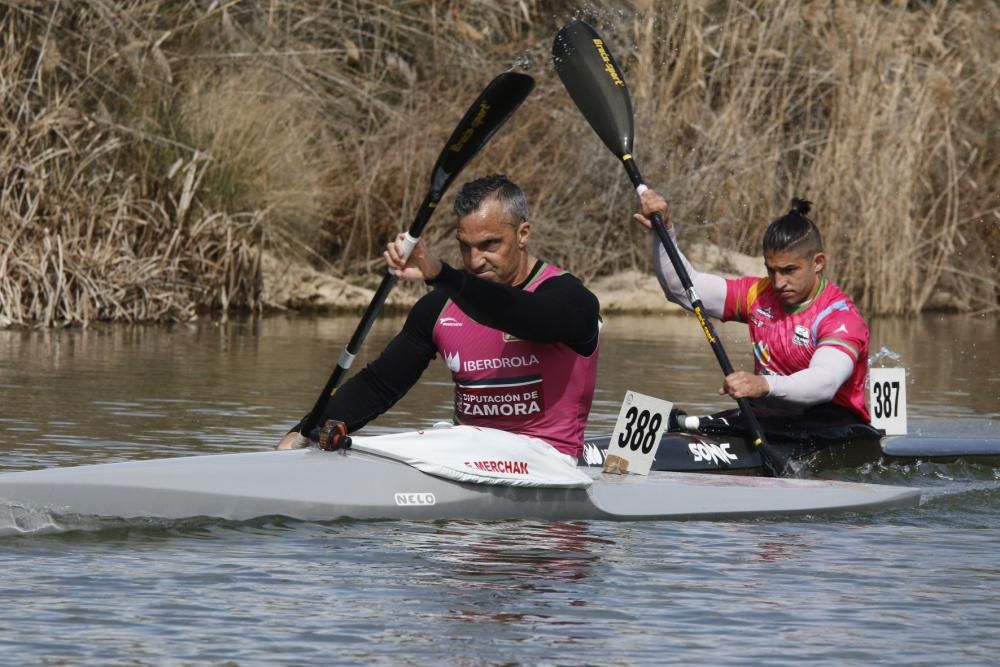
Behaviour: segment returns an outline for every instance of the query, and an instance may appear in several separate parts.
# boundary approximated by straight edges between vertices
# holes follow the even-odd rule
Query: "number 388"
[[[649,453],[656,444],[655,437],[662,423],[662,416],[658,413],[651,413],[647,410],[639,410],[633,406],[627,411],[625,429],[618,438],[618,446],[622,448],[629,447],[633,452],[641,449],[644,454]]]

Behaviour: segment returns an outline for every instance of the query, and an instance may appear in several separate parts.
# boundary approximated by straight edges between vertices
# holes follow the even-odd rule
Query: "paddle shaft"
[[[469,108],[447,141],[433,169],[430,188],[413,222],[404,237],[402,254],[404,260],[408,259],[422,232],[450,183],[507,120],[533,89],[534,80],[526,74],[509,71],[501,74],[492,81]],[[297,441],[298,447],[307,444],[308,435],[318,424],[331,394],[335,391],[355,359],[376,318],[381,311],[398,278],[388,269],[347,345],[339,357],[337,365],[307,416],[302,420]]]
[[[663,246],[691,304],[692,309],[697,318],[723,373],[727,376],[733,373],[734,369],[711,323],[705,315],[703,304],[695,289],[677,248],[670,236],[659,213],[652,213],[651,220],[653,229]],[[747,399],[738,397],[737,403],[746,418],[752,434],[754,446],[759,447],[766,443],[762,429]],[[640,197],[647,189],[633,157],[627,154],[620,159],[633,185]]]
[[[336,366],[306,419],[302,423],[300,433],[304,438],[316,426],[329,397],[340,384],[345,374],[351,367],[362,345],[398,279],[390,268],[386,272],[374,294],[372,299],[339,358]],[[430,192],[425,198],[414,221],[408,231],[404,243],[404,259],[408,258],[435,209],[440,198],[438,193]]]
[[[604,143],[621,161],[640,196],[646,188],[632,154],[634,117],[629,92],[620,68],[600,35],[587,23],[574,19],[561,29],[554,40],[552,54],[557,71],[567,90],[581,112]],[[703,305],[696,293],[676,247],[670,238],[660,216],[652,215],[652,225],[681,281],[696,316],[723,371],[727,376],[733,372],[733,368],[713,328],[705,316]],[[766,471],[774,475],[781,474],[781,467],[768,447],[760,426],[747,399],[736,399],[751,428],[755,446],[759,447]]]

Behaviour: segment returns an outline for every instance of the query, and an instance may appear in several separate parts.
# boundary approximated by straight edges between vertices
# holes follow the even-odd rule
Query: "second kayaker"
[[[758,399],[773,411],[772,427],[786,429],[792,425],[836,426],[871,422],[865,399],[865,383],[868,371],[869,327],[850,298],[824,276],[827,259],[818,227],[808,216],[811,203],[795,198],[790,211],[770,223],[761,242],[767,277],[744,276],[735,280],[697,271],[682,254],[682,260],[708,316],[725,321],[736,320],[748,324],[756,372],[737,371],[725,377],[720,393],[736,398]],[[690,310],[692,305],[660,241],[654,236],[654,268],[667,298]],[[660,214],[671,238],[677,242],[666,199],[651,189],[641,195],[641,213],[634,218],[648,229],[653,212]],[[761,419],[766,431],[770,425]]]

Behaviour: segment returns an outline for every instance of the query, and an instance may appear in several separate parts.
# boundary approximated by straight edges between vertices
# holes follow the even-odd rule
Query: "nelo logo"
[[[431,506],[436,504],[436,499],[433,493],[421,493],[395,493],[395,504],[398,506]]]

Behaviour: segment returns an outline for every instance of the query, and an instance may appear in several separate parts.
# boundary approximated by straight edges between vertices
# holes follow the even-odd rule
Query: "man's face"
[[[825,253],[819,252],[778,251],[765,254],[765,265],[774,290],[784,306],[791,307],[800,305],[811,297],[820,281],[826,260]]]
[[[496,197],[492,196],[485,199],[478,209],[458,220],[456,237],[459,243],[463,262],[466,271],[485,280],[511,285],[519,283],[526,278],[529,270],[528,254],[525,247],[530,236],[530,223],[521,220],[514,225]]]

